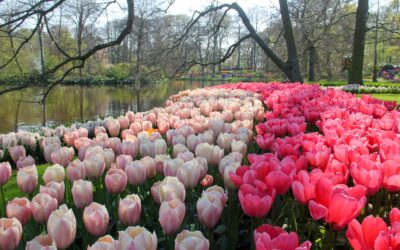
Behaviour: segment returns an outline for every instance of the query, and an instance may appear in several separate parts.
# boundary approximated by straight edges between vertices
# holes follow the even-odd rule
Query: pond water
[[[23,130],[40,127],[44,124],[49,125],[67,124],[76,121],[83,121],[92,120],[110,115],[115,116],[124,114],[129,110],[136,112],[149,110],[154,107],[163,105],[166,99],[170,96],[184,90],[216,85],[223,82],[176,81],[171,82],[155,84],[150,85],[137,91],[133,87],[125,86],[72,86],[60,85],[55,87],[48,95],[45,106],[32,101],[39,100],[39,96],[42,91],[42,87],[33,87],[0,96],[0,133],[5,133],[21,129]]]

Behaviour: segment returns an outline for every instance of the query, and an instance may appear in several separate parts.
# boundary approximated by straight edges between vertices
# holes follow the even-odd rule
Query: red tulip
[[[387,226],[385,222],[382,218],[378,217],[374,217],[371,215],[363,219],[361,226],[357,219],[353,219],[349,224],[346,233],[347,238],[349,241],[351,246],[356,250],[375,249],[375,241],[378,236],[381,232],[387,232],[388,230]]]

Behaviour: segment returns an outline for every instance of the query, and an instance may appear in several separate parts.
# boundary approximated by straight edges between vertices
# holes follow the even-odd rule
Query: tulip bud
[[[76,180],[85,179],[86,177],[86,171],[83,162],[78,159],[76,159],[69,164],[67,168],[67,176],[70,182],[72,183]]]
[[[216,225],[220,218],[222,213],[223,207],[220,199],[217,195],[211,194],[213,193],[204,192],[203,194],[197,202],[196,206],[197,214],[201,223],[209,228],[213,228]]]
[[[135,161],[131,162],[130,162],[126,165],[125,172],[127,176],[128,181],[131,185],[135,186],[141,184],[145,182],[147,174],[146,166],[145,165],[142,161],[138,160]]]
[[[86,176],[90,178],[98,178],[102,176],[105,169],[105,162],[104,158],[101,154],[97,154],[95,155],[90,157],[83,160],[83,165],[84,163],[85,167]]]
[[[118,241],[114,240],[110,235],[106,235],[106,236],[101,237],[91,246],[89,246],[87,250],[119,250],[118,243]]]
[[[58,183],[60,182],[52,181],[43,186],[40,186],[40,193],[47,193],[54,198],[56,198],[58,202],[58,204],[60,204],[64,202],[65,187],[64,182]]]

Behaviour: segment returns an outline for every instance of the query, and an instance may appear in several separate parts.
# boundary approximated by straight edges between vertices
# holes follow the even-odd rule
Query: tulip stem
[[[6,207],[5,198],[3,190],[3,186],[1,184],[0,188],[2,197],[3,208],[2,212],[3,210],[2,215],[4,217],[6,217]]]

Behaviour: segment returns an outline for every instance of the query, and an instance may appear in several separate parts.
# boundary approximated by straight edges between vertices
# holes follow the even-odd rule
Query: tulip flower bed
[[[380,101],[366,95],[359,99],[349,93],[332,89],[322,89],[316,85],[269,83],[240,83],[182,92],[170,97],[164,108],[156,108],[144,113],[129,113],[116,119],[110,118],[86,126],[74,125],[69,128],[44,129],[39,133],[22,132],[0,135],[1,152],[0,175],[1,205],[0,234],[0,249],[239,249],[310,249],[312,244],[314,249],[396,249],[400,247],[400,210],[396,209],[400,200],[400,113],[395,111],[396,103]],[[16,183],[20,192],[10,190]]]

